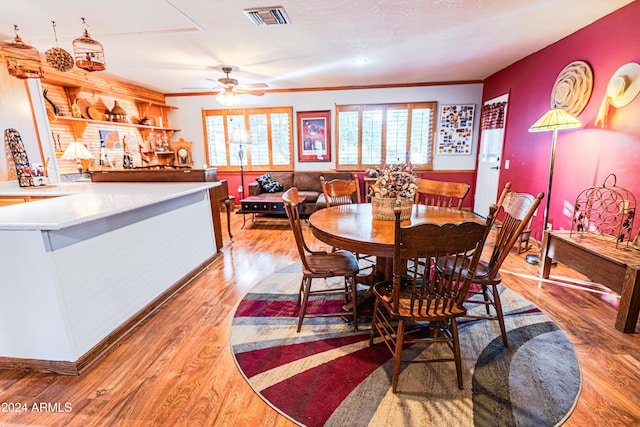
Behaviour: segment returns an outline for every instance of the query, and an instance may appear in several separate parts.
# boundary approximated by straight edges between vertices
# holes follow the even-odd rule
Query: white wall
[[[27,81],[9,75],[3,63],[0,67],[0,130],[2,137],[4,149],[0,153],[0,181],[17,180],[16,174],[11,154],[4,140],[4,133],[6,129],[13,128],[19,132],[29,159],[30,163],[44,163],[41,157],[38,137],[30,100]]]
[[[475,113],[472,154],[468,156],[434,156],[434,170],[474,170],[478,143],[480,109],[483,85],[479,84],[432,86],[400,88],[319,91],[275,93],[268,93],[261,97],[246,95],[241,95],[243,102],[236,108],[293,106],[295,123],[297,111],[331,110],[332,146],[332,163],[316,162],[297,163],[297,129],[294,123],[294,163],[297,170],[335,169],[335,126],[333,122],[335,115],[335,105],[377,103],[422,102],[438,101],[438,122],[441,105],[454,104],[475,104],[476,108]],[[180,137],[193,142],[193,156],[195,165],[201,166],[205,163],[204,134],[202,115],[202,109],[221,109],[213,96],[185,96],[167,97],[167,104],[179,107],[169,113],[171,127],[182,129],[171,138],[176,141]]]

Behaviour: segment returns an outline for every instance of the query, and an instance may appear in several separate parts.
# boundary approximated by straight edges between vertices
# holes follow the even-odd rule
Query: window
[[[227,145],[228,136],[233,127],[243,127],[248,130],[251,140],[250,146],[243,146],[243,170],[251,171],[293,170],[293,164],[292,107],[287,107],[273,108],[242,109],[220,110],[203,110],[203,118],[206,141],[206,154],[209,164],[216,167],[221,171],[232,171],[239,170],[240,166],[239,146]]]
[[[417,170],[432,170],[436,109],[436,102],[418,103],[345,105],[337,105],[337,170],[361,170],[383,164],[395,164],[410,161]]]

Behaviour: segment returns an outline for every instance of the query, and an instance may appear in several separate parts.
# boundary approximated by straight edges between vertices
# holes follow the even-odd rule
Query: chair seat
[[[320,254],[311,254],[306,257],[310,268],[315,272],[305,271],[304,274],[313,277],[349,276],[355,274],[359,271],[359,266],[356,258],[352,253],[345,251],[338,251]]]
[[[399,302],[399,308],[395,316],[416,320],[432,320],[437,321],[452,317],[462,316],[467,313],[465,307],[444,307],[440,306],[434,307],[429,307],[427,310],[424,305],[420,311],[417,303],[412,311],[410,306],[411,298],[411,291],[407,286],[400,289]],[[391,296],[392,282],[381,282],[373,286],[373,292],[379,300],[390,308],[392,294]]]
[[[485,284],[489,285],[496,284],[496,285],[501,283],[501,276],[499,270],[492,279],[489,275],[491,271],[491,269],[489,265],[486,261],[480,260],[477,267],[474,277],[473,283]]]
[[[494,278],[490,277],[491,269],[488,263],[484,260],[480,260],[477,265],[476,271],[473,278],[472,282],[478,284],[492,285],[501,283],[501,277],[499,272],[496,273]],[[467,269],[465,264],[461,273],[463,278],[467,273]],[[444,264],[443,260],[439,260],[438,265],[439,268],[442,268]],[[450,271],[447,271],[447,274],[450,274]]]

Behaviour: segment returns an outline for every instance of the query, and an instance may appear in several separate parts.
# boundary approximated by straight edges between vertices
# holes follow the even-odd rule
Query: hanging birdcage
[[[19,34],[18,26],[14,24],[15,37],[12,42],[2,44],[2,48],[9,74],[15,77],[23,79],[30,78],[42,78],[44,74],[39,53],[35,48],[24,43]]]
[[[587,188],[580,193],[576,199],[572,223],[571,233],[592,233],[606,239],[615,240],[616,246],[620,243],[625,242],[629,243],[636,210],[636,198],[628,189],[616,186],[617,179],[613,173],[605,178],[602,186]],[[612,179],[613,185],[606,185]]]
[[[87,71],[103,71],[106,67],[106,63],[104,53],[104,49],[101,43],[91,38],[88,32],[85,20],[86,19],[82,18],[83,27],[84,27],[82,36],[73,40],[73,46],[75,62],[76,66]]]
[[[55,69],[62,72],[66,72],[71,70],[74,65],[74,60],[70,53],[63,49],[58,46],[58,41],[57,37],[55,21],[52,21],[52,23],[56,45],[55,47],[50,49],[45,52],[45,57],[48,64]]]

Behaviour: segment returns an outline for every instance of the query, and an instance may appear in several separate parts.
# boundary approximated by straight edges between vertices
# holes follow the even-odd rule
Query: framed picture
[[[120,143],[118,132],[114,130],[99,130],[100,140],[105,142],[105,149],[122,149],[124,148],[121,142]]]
[[[298,144],[298,160],[301,162],[331,162],[331,147],[330,110],[324,111],[315,111],[297,112]]]
[[[473,126],[475,105],[471,104],[468,105],[443,105],[441,110],[440,121],[440,126],[436,150],[437,154],[442,156],[471,155],[472,147]]]
[[[192,142],[183,140],[185,138],[179,138],[178,142],[171,142],[171,146],[173,151],[175,155],[175,160],[174,162],[175,166],[184,167],[193,167],[192,150]]]

